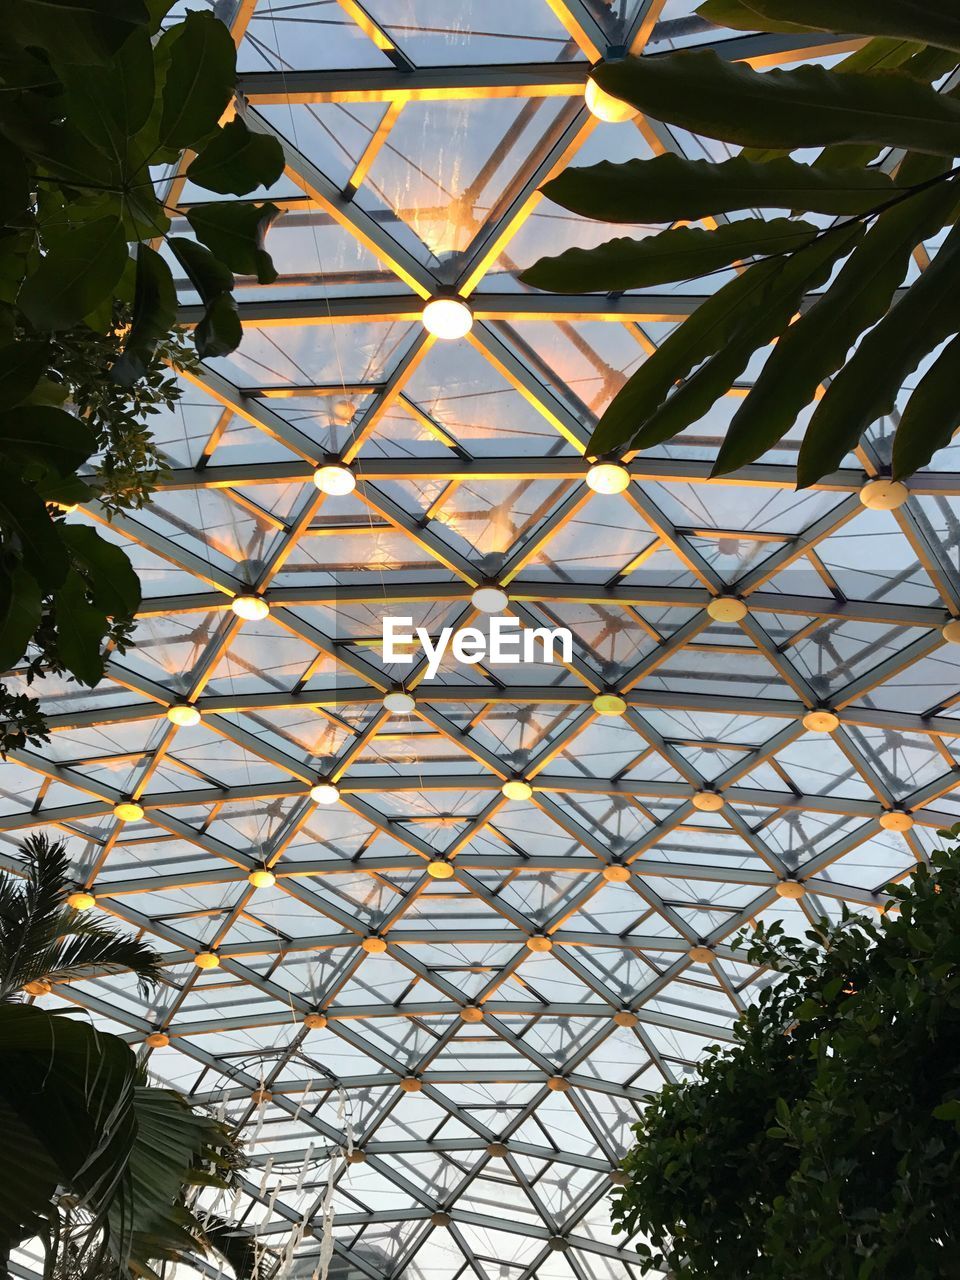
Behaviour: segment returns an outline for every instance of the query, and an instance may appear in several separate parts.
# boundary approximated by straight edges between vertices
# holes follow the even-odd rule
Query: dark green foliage
[[[960,1220],[960,849],[955,843],[904,885],[890,887],[891,906],[883,916],[846,915],[836,927],[823,922],[801,940],[785,937],[779,924],[757,929],[746,946],[747,958],[780,974],[737,1022],[733,1047],[712,1049],[692,1080],[666,1088],[650,1101],[635,1131],[637,1143],[623,1162],[631,1180],[614,1201],[615,1229],[640,1236],[647,1271],[666,1266],[677,1280],[735,1276],[739,1280],[935,1280],[955,1274]],[[940,834],[956,841],[960,828]]]
[[[960,207],[960,97],[934,87],[960,63],[960,20],[952,7],[932,0],[707,0],[699,12],[713,22],[746,30],[851,32],[876,37],[831,69],[814,65],[762,73],[704,50],[604,63],[592,73],[602,88],[661,121],[744,148],[736,157],[714,163],[667,156],[567,170],[543,188],[551,199],[584,217],[623,224],[721,219],[715,226],[663,230],[642,240],[619,239],[538,262],[521,276],[526,283],[556,291],[620,291],[694,279],[734,266],[739,271],[672,333],[628,381],[604,412],[589,445],[595,455],[662,444],[700,420],[732,387],[759,351],[776,343],[733,418],[712,474],[727,475],[774,448],[810,404],[816,406],[799,455],[798,482],[806,487],[831,472],[877,418],[893,412],[905,381],[920,367],[923,377],[901,419],[888,463],[896,479],[911,474],[948,441],[960,414],[950,393],[949,358],[925,369],[941,345],[960,331],[954,236],[916,283],[905,285],[916,250],[955,223]],[[827,274],[800,279],[818,244],[831,246]],[[791,158],[791,150],[820,148],[812,163]],[[759,220],[754,214],[765,209],[786,210],[793,217]],[[895,163],[880,170],[875,160],[892,149]],[[817,231],[800,213],[822,215]],[[822,296],[803,298],[830,279]]]
[[[27,683],[51,670],[94,686],[103,675],[105,645],[123,648],[139,604],[139,585],[124,555],[92,529],[74,529],[59,509],[96,498],[108,517],[125,508],[143,506],[163,465],[146,420],[180,394],[167,366],[190,364],[176,327],[176,290],[168,258],[159,250],[172,224],[160,195],[184,147],[197,154],[189,165],[191,181],[213,192],[240,195],[274,183],[284,167],[282,149],[274,139],[251,133],[239,118],[220,123],[235,91],[236,55],[230,31],[206,9],[158,33],[167,0],[0,0],[4,44],[0,63],[0,470],[0,671],[16,668]],[[200,355],[226,355],[240,343],[241,331],[233,297],[234,271],[251,269],[262,281],[276,277],[263,240],[277,207],[215,201],[191,212],[199,240],[174,237],[169,243],[196,283],[208,310],[192,336]],[[0,753],[45,738],[39,707],[22,688],[0,686]]]

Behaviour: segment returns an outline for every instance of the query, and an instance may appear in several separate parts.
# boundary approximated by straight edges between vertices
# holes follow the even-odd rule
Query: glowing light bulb
[[[157,1049],[167,1047],[170,1042],[170,1036],[161,1031],[154,1031],[146,1036],[144,1043],[151,1048]]]
[[[267,888],[273,886],[276,882],[276,877],[274,873],[266,868],[258,868],[253,870],[249,873],[247,878],[250,885],[255,888]]]
[[[533,953],[547,953],[553,950],[554,943],[549,937],[541,935],[532,935],[526,939],[526,947]]]
[[[504,797],[509,800],[519,802],[529,800],[533,794],[533,790],[529,783],[521,779],[508,779],[502,786],[501,790]]]
[[[69,893],[66,900],[68,906],[77,911],[86,911],[92,909],[96,903],[96,899],[94,894],[88,890],[79,890]]]
[[[466,1023],[471,1024],[475,1024],[481,1022],[484,1017],[483,1009],[478,1006],[469,1005],[460,1009],[459,1014],[460,1019]]]
[[[859,495],[862,504],[870,510],[889,511],[897,509],[906,502],[909,496],[909,489],[901,482],[888,479],[878,479],[866,483],[861,489]]]
[[[723,808],[725,801],[721,795],[712,791],[703,790],[695,793],[692,797],[692,804],[699,812],[718,812]]]
[[[144,809],[139,803],[132,801],[121,801],[116,804],[113,809],[113,813],[116,818],[123,822],[138,822],[144,818]]]
[[[269,613],[269,605],[262,597],[250,594],[236,596],[231,602],[231,608],[236,616],[246,621],[259,621],[267,617]]]
[[[596,118],[605,123],[625,123],[635,118],[640,112],[629,103],[610,94],[601,88],[591,76],[585,83],[585,102],[588,109]]]
[[[960,619],[952,619],[942,627],[941,635],[947,643],[956,644],[960,644]]]
[[[427,874],[431,877],[438,880],[445,880],[454,876],[454,868],[449,862],[438,859],[434,859],[427,864],[426,869]]]
[[[400,689],[386,694],[383,699],[383,705],[385,709],[393,714],[408,714],[414,711],[416,705],[415,700],[411,695]]]
[[[356,406],[355,402],[349,399],[339,399],[332,404],[332,415],[334,420],[340,424],[346,424],[351,422],[356,412]]]
[[[601,872],[602,878],[609,883],[627,883],[631,877],[631,871],[627,866],[613,864],[603,867]]]
[[[310,798],[316,803],[320,805],[330,805],[336,803],[340,797],[340,792],[338,787],[331,783],[319,782],[310,789]]]
[[[23,990],[28,994],[37,997],[49,994],[52,990],[52,985],[49,980],[42,978],[29,981],[24,985]]]
[[[482,612],[490,614],[498,614],[508,607],[509,599],[507,592],[498,586],[479,586],[474,591],[471,598],[474,607]]]
[[[746,616],[748,611],[745,602],[734,596],[719,596],[712,599],[707,605],[706,610],[711,619],[718,622],[731,623],[739,622]]]
[[[624,1028],[633,1028],[638,1024],[639,1020],[638,1016],[632,1011],[628,1009],[622,1009],[615,1012],[613,1016],[613,1020],[617,1026]]]
[[[560,1092],[567,1092],[570,1088],[570,1082],[561,1076],[552,1076],[547,1081],[547,1086],[551,1091]]]
[[[356,478],[352,470],[345,466],[337,464],[331,464],[318,467],[314,473],[313,479],[315,485],[319,491],[328,496],[344,496],[354,491],[356,487]]]
[[[902,810],[891,810],[881,814],[878,820],[881,827],[885,830],[902,833],[910,830],[915,826],[915,821],[911,814]]]
[[[620,717],[627,711],[627,701],[622,697],[616,694],[600,693],[592,701],[593,710],[599,715],[609,717]]]
[[[586,479],[587,486],[595,493],[603,495],[615,495],[623,492],[629,486],[630,478],[627,468],[618,463],[594,463],[587,472]]]
[[[220,967],[220,958],[214,951],[203,951],[194,956],[194,964],[202,970],[212,970]]]
[[[822,709],[814,709],[803,716],[802,721],[803,727],[811,732],[820,733],[833,733],[840,725],[839,717],[833,711]]]
[[[706,965],[713,963],[716,958],[715,954],[709,947],[703,946],[696,946],[689,949],[688,955],[693,962]]]
[[[387,944],[385,940],[376,936],[365,937],[361,942],[361,948],[368,954],[383,954],[387,949]]]
[[[201,721],[201,715],[199,711],[194,705],[184,702],[171,704],[166,713],[167,719],[173,724],[179,727],[193,727]]]
[[[422,313],[422,321],[429,334],[441,340],[454,340],[464,337],[473,327],[473,317],[471,309],[461,298],[437,296],[427,302]]]
[[[422,1091],[422,1082],[415,1077],[407,1077],[400,1080],[400,1086],[401,1090],[407,1093],[416,1093]]]
[[[314,1012],[309,1012],[304,1016],[303,1021],[304,1026],[308,1029],[324,1029],[328,1024],[328,1020],[326,1016],[320,1013]]]
[[[779,897],[790,900],[797,900],[803,897],[806,892],[805,886],[797,880],[791,879],[786,879],[776,882],[775,891]]]

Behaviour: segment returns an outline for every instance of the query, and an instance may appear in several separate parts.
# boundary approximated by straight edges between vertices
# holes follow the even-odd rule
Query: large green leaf
[[[281,211],[271,202],[260,205],[244,202],[213,202],[194,206],[187,211],[187,218],[197,238],[234,272],[255,277],[260,284],[268,284],[277,280],[277,272],[264,246],[267,232]]]
[[[262,186],[269,187],[279,179],[284,170],[284,158],[281,143],[275,138],[252,132],[239,117],[222,127],[188,166],[187,175],[191,181],[204,188],[218,193],[242,195]]]
[[[219,295],[208,305],[204,316],[194,331],[194,340],[197,351],[201,358],[210,358],[228,355],[239,347],[242,340],[242,327],[238,312],[236,301],[231,294],[224,293]]]
[[[878,76],[866,74],[837,74],[815,65],[759,73],[742,64],[729,63],[712,51],[704,50],[647,58],[630,58],[600,65],[592,74],[602,88],[657,119],[708,136],[747,147],[804,148],[844,142],[860,142],[901,147],[952,158],[960,152],[960,103],[895,71]]]
[[[151,142],[162,150],[195,147],[212,135],[233,94],[235,79],[236,51],[228,28],[208,10],[189,12],[184,21],[170,28],[161,38],[156,47],[156,58],[169,61],[163,91],[163,110]]]
[[[0,134],[0,170],[3,174],[3,181],[0,185],[0,220],[4,224],[10,224],[21,217],[30,207],[30,194],[25,161],[22,151]]]
[[[758,21],[758,12],[743,0],[705,0],[696,11],[698,15],[719,27],[727,27],[736,30],[754,31],[760,29],[773,32],[798,33],[807,33],[807,27],[788,21],[774,21],[767,19],[762,23]]]
[[[802,410],[814,400],[818,387],[840,367],[857,338],[886,314],[895,291],[906,276],[915,246],[939,230],[957,202],[957,192],[949,185],[930,189],[888,210],[879,218],[828,289],[799,320],[785,331],[734,417],[718,457],[713,474],[726,474],[761,456],[791,428]],[[836,461],[847,451],[841,448]]]
[[[128,258],[128,249],[121,225],[117,219],[107,216],[66,229],[59,229],[47,235],[48,251],[35,271],[26,278],[18,296],[18,304],[33,326],[40,330],[56,330],[69,328],[94,311],[112,292],[119,282]]]
[[[634,160],[616,164],[606,161],[582,168],[570,168],[544,185],[543,191],[551,200],[574,212],[590,218],[617,223],[653,223],[685,221],[746,209],[774,208],[837,215],[860,215],[898,194],[899,186],[881,170],[848,169],[825,172],[785,157],[758,164],[738,157],[717,163],[688,160],[668,152],[649,160]]]
[[[0,0],[0,28],[7,39],[13,38],[26,47],[37,47],[47,52],[55,64],[96,62],[101,64],[109,62],[127,39],[139,28],[147,28],[149,13],[145,0],[57,0]]]
[[[635,440],[637,447],[648,446],[679,432],[729,388],[754,352],[778,334],[798,308],[804,292],[823,282],[837,259],[852,248],[862,234],[862,227],[851,225],[827,233],[812,246],[788,258],[772,259],[754,264],[711,297],[671,333],[620,390],[603,415],[590,442],[590,453],[603,454]],[[670,390],[682,381],[682,387],[667,401]]]
[[[708,231],[694,228],[668,230],[642,240],[620,237],[588,250],[572,248],[557,257],[541,259],[519,277],[524,283],[555,292],[623,291],[698,277],[752,257],[788,253],[808,244],[818,234],[818,227],[801,221],[746,219]]]
[[[18,543],[24,566],[46,590],[57,588],[65,579],[70,566],[66,551],[44,502],[30,485],[22,481],[8,466],[4,482],[0,487],[0,526],[4,531],[6,543],[8,537]]]
[[[943,0],[746,0],[746,5],[761,19],[755,24],[765,31],[773,23],[801,24],[800,29],[821,30],[871,36],[885,36],[928,44],[960,52],[960,11]]]
[[[18,663],[26,651],[29,642],[40,622],[42,610],[42,595],[36,579],[20,566],[15,566],[3,584],[3,604],[0,610],[0,670],[8,671]]]
[[[48,345],[42,341],[21,341],[0,346],[0,409],[8,409],[26,399],[37,385],[47,365]]]
[[[133,616],[140,602],[141,596],[139,581],[126,554],[117,546],[107,541],[89,526],[71,524],[63,528],[62,535],[72,554],[89,576],[92,600],[95,605],[111,618],[123,618]]]
[[[146,26],[136,29],[111,61],[109,73],[101,66],[75,65],[64,69],[62,78],[66,91],[66,110],[73,125],[81,131],[87,140],[119,163],[125,153],[128,139],[145,125],[153,110],[155,99],[155,67],[153,50]]]
[[[49,1179],[55,1169],[57,1182],[72,1189],[95,1209],[100,1201],[112,1195],[126,1168],[136,1129],[133,1108],[136,1062],[128,1046],[117,1037],[98,1033],[82,1021],[48,1014],[32,1006],[0,1004],[0,1110],[16,1123],[0,1145],[0,1182],[5,1190],[0,1200],[0,1238],[15,1243],[25,1238],[50,1214]]]
[[[54,595],[57,629],[57,654],[64,666],[82,683],[93,687],[103,678],[104,662],[101,645],[108,626],[105,611],[91,604],[87,598],[86,582],[77,571],[71,568],[63,585],[57,589]]]
[[[887,314],[865,337],[831,382],[808,424],[798,460],[798,483],[806,487],[837,467],[847,452],[853,449],[870,423],[893,410],[902,385],[924,357],[960,328],[960,292],[956,284],[960,263],[960,229],[954,228],[927,268]],[[900,441],[901,454],[906,448],[907,435]]]
[[[242,330],[235,301],[230,292],[234,279],[229,269],[204,246],[182,237],[170,237],[167,243],[185,270],[190,281],[205,304],[205,315],[194,331],[194,341],[198,352],[203,358],[225,355],[236,349],[242,339]]]
[[[0,453],[20,461],[35,461],[43,464],[60,476],[67,477],[92,455],[96,448],[96,438],[90,427],[75,415],[54,406],[28,404],[19,406],[0,414]]]
[[[130,330],[126,338],[122,355],[111,370],[111,377],[121,385],[130,386],[145,373],[149,359],[160,340],[166,337],[176,326],[176,290],[168,264],[157,252],[144,243],[137,246],[135,290]]]
[[[936,452],[950,443],[954,432],[960,427],[960,397],[957,393],[957,371],[960,366],[960,337],[955,337],[946,347],[918,384],[911,396],[897,429],[893,451],[893,474],[896,479],[906,477],[928,464]]]

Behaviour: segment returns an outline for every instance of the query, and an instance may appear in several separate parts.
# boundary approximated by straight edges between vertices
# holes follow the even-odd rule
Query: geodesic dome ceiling
[[[934,829],[957,821],[960,662],[940,630],[960,609],[957,449],[942,450],[897,511],[867,510],[858,493],[889,462],[888,422],[815,489],[794,492],[797,430],[757,464],[720,483],[706,480],[736,392],[678,440],[628,459],[633,484],[615,497],[587,489],[584,449],[598,415],[634,367],[697,305],[703,284],[616,296],[550,297],[522,287],[516,273],[539,257],[607,234],[539,198],[538,185],[567,163],[720,149],[649,120],[600,125],[582,105],[589,64],[607,53],[709,46],[764,67],[846,51],[850,41],[740,34],[705,26],[686,0],[245,0],[217,7],[237,35],[244,118],[283,139],[288,164],[268,245],[281,274],[272,287],[241,281],[242,348],[188,376],[179,409],[154,425],[171,467],[151,506],[105,526],[131,556],[145,587],[136,640],[95,691],[48,679],[41,688],[54,732],[46,747],[13,754],[2,771],[4,866],[28,829],[66,837],[78,874],[104,908],[163,952],[166,981],[149,1009],[124,976],[61,984],[48,1002],[76,1004],[138,1046],[156,1028],[171,1039],[148,1055],[154,1073],[245,1125],[253,1161],[235,1211],[277,1258],[299,1224],[316,1224],[333,1161],[337,1275],[378,1280],[606,1280],[634,1274],[635,1253],[610,1233],[607,1195],[643,1098],[689,1071],[707,1045],[722,1041],[759,980],[729,944],[744,924],[781,918],[791,927],[878,902],[878,890],[934,847]],[[432,630],[475,622],[474,587],[497,580],[523,624],[569,627],[576,644],[569,664],[512,666],[387,667],[379,650],[383,617],[403,615]],[[436,342],[419,321],[424,300],[446,288],[469,299],[476,323],[461,341]],[[356,469],[356,491],[327,497],[312,484],[314,467],[333,457]],[[237,619],[229,601],[253,589],[271,606],[260,622]],[[748,605],[742,621],[714,622],[707,603],[733,593]],[[318,1243],[307,1235],[295,1250],[294,1275],[312,1275]],[[171,725],[166,708],[182,698],[197,703],[199,724]],[[802,718],[819,706],[839,717],[834,733],[810,732]],[[598,716],[592,699],[607,690],[627,700],[623,716]],[[401,679],[416,704],[391,714],[381,700]],[[308,793],[320,776],[338,784],[340,800],[317,806]],[[142,822],[120,823],[112,807],[131,796],[146,810]],[[500,785],[519,774],[533,786],[529,800],[506,800]],[[706,787],[722,793],[723,808],[704,813],[691,800]],[[188,205],[197,193],[172,174],[168,200]],[[277,882],[254,889],[247,873],[265,863]],[[212,947],[221,965],[205,972],[193,958]],[[454,867],[448,880],[425,873],[440,858]],[[185,280],[183,320],[197,315]],[[94,506],[71,518],[105,522]]]

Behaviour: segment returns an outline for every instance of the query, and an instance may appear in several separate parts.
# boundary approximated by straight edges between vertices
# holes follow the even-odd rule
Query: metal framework
[[[896,513],[866,511],[857,493],[889,460],[889,423],[812,492],[794,492],[795,440],[722,484],[707,479],[725,419],[719,411],[672,445],[629,460],[633,484],[621,497],[594,497],[584,484],[590,428],[625,376],[701,299],[690,292],[554,299],[523,289],[517,270],[593,232],[540,200],[539,184],[576,156],[597,160],[694,145],[652,121],[598,127],[581,103],[590,62],[625,49],[655,56],[681,42],[767,66],[851,47],[819,37],[743,36],[698,25],[684,0],[306,0],[239,0],[228,8],[243,69],[237,108],[254,128],[280,136],[288,159],[270,246],[282,273],[276,287],[240,283],[245,342],[236,357],[189,375],[179,413],[158,426],[171,465],[150,508],[108,523],[95,505],[83,512],[129,549],[146,586],[137,639],[95,691],[46,684],[52,740],[3,764],[2,865],[16,868],[16,840],[37,827],[64,837],[100,907],[151,939],[166,959],[161,997],[146,1009],[125,977],[78,979],[48,998],[80,1006],[139,1046],[156,1029],[171,1043],[145,1052],[155,1073],[247,1126],[252,1164],[234,1211],[258,1230],[274,1267],[293,1229],[318,1226],[329,1161],[335,1161],[337,1274],[381,1280],[610,1280],[635,1274],[635,1255],[610,1232],[606,1198],[639,1105],[651,1090],[690,1071],[763,981],[730,945],[760,915],[799,927],[846,904],[867,909],[934,846],[933,830],[957,819],[958,663],[940,628],[960,611],[960,468],[949,449]],[[382,616],[405,612],[431,628],[476,621],[472,589],[496,578],[521,622],[570,626],[577,644],[569,665],[522,670],[385,668],[377,645]],[[472,302],[476,325],[460,344],[437,344],[419,325],[423,299],[446,287]],[[359,487],[347,498],[324,498],[310,482],[316,463],[335,457],[355,466]],[[271,605],[267,620],[242,623],[228,608],[234,595],[253,590]],[[734,593],[749,606],[742,623],[714,623],[706,605]],[[409,715],[390,715],[381,698],[401,680],[417,701]],[[837,712],[834,734],[810,734],[801,719],[815,707]],[[294,1274],[311,1275],[319,1246],[307,1230],[296,1250]],[[177,729],[165,711],[186,698],[202,713],[199,726]],[[629,705],[620,719],[597,716],[593,697],[618,691]],[[319,776],[337,783],[341,800],[322,808],[308,794]],[[519,774],[534,787],[529,802],[508,802],[500,785]],[[333,1079],[347,1095],[357,1155],[344,1164],[348,1136]],[[145,821],[123,825],[112,813],[123,797],[143,805]],[[724,796],[720,812],[698,812],[692,798],[707,787]],[[911,829],[891,832],[878,820],[891,809],[913,814]],[[167,199],[187,205],[196,194],[174,173]],[[250,870],[272,868],[275,886],[251,888]],[[220,968],[201,972],[193,957],[213,948]],[[329,1075],[305,1077],[303,1054],[323,1062]],[[450,880],[426,874],[437,858],[453,864]],[[782,881],[803,882],[802,898],[777,895]],[[198,314],[184,282],[183,321]]]

